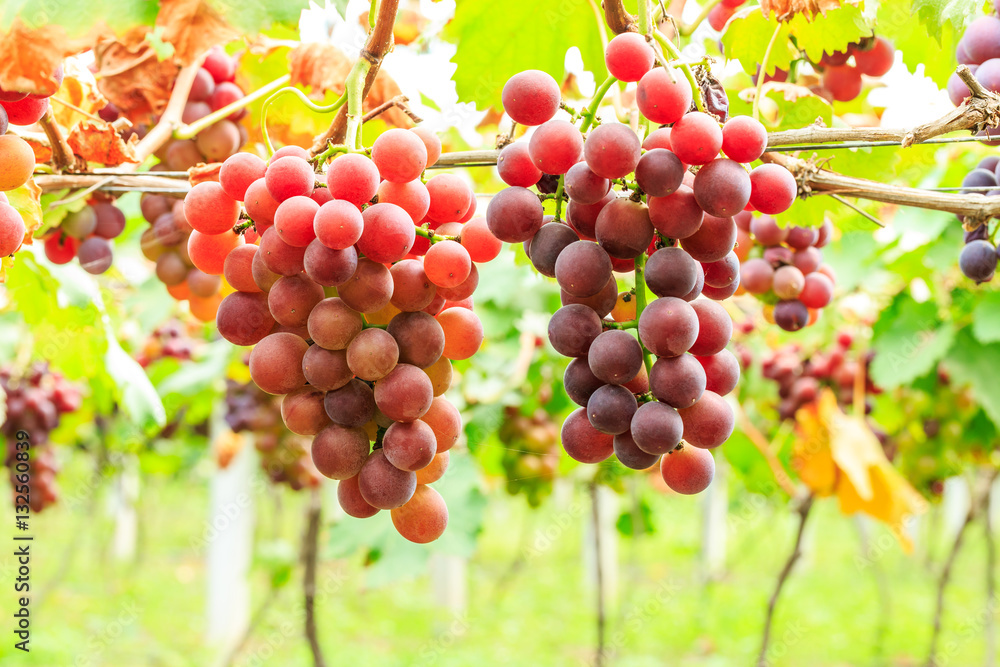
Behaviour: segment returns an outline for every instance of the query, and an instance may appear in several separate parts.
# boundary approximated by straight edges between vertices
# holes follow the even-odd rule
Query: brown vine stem
[[[183,195],[191,188],[186,180],[157,176],[150,174],[67,174],[35,175],[35,182],[43,192],[66,189],[89,188],[107,181],[107,186],[112,187],[117,186],[137,190],[156,192],[167,191]]]
[[[768,147],[806,143],[815,143],[858,140],[863,141],[898,141],[903,148],[920,143],[928,139],[955,131],[968,130],[978,131],[988,126],[995,127],[1000,119],[1000,96],[984,88],[978,81],[966,65],[958,65],[956,73],[971,91],[971,96],[963,105],[952,110],[940,118],[913,128],[905,129],[879,128],[831,128],[812,126],[800,129],[768,133]]]
[[[783,587],[795,564],[801,555],[801,545],[807,520],[813,504],[814,498],[811,494],[802,500],[796,511],[799,517],[799,524],[793,549],[780,573],[775,589],[769,600],[766,616],[761,649],[756,663],[757,667],[768,667],[767,654],[775,607]]]
[[[362,118],[362,123],[368,122],[379,115],[394,107],[398,108],[417,124],[421,123],[422,119],[410,109],[407,103],[410,99],[404,95],[398,95],[365,113]]]
[[[380,0],[377,7],[374,25],[358,58],[368,61],[369,65],[365,78],[361,100],[367,96],[379,71],[382,59],[390,52],[394,44],[393,31],[399,0]],[[312,156],[322,152],[331,144],[345,144],[348,116],[348,109],[345,104],[338,112],[327,131],[316,137],[310,152]]]
[[[47,138],[52,152],[53,166],[58,173],[76,168],[76,159],[72,150],[56,123],[51,107],[49,107],[39,122]]]
[[[204,55],[191,64],[182,68],[179,72],[166,107],[158,122],[136,146],[135,153],[138,162],[127,170],[132,171],[147,158],[154,153],[168,141],[182,124],[181,117],[189,94],[204,56]]]
[[[997,654],[997,635],[996,610],[997,600],[995,575],[996,565],[996,552],[991,509],[994,485],[1000,472],[995,469],[989,471],[987,475],[988,481],[983,501],[984,535],[986,543],[986,609],[987,619],[985,624],[986,656],[985,667],[995,667]]]
[[[313,657],[314,667],[325,667],[325,662],[318,638],[315,613],[316,577],[318,554],[318,541],[321,524],[322,498],[318,488],[313,488],[310,493],[310,499],[307,516],[307,528],[303,543],[303,557],[305,569],[303,580],[305,616],[305,632]]]
[[[926,667],[935,667],[939,664],[937,658],[937,647],[940,636],[943,616],[945,597],[945,590],[951,574],[952,567],[961,548],[966,530],[975,517],[977,508],[977,501],[974,496],[975,490],[973,488],[970,500],[970,505],[964,521],[959,528],[946,561],[939,576],[937,584],[935,611],[933,621],[933,627]]]
[[[620,34],[626,32],[639,32],[639,29],[636,17],[630,14],[625,8],[621,0],[604,0],[602,4],[604,9],[605,20],[612,31],[616,34]]]
[[[596,605],[597,643],[594,662],[595,667],[603,667],[605,655],[605,639],[606,617],[602,555],[600,506],[597,483],[592,480],[589,485],[589,493],[591,500],[592,526],[594,533],[596,596]]]

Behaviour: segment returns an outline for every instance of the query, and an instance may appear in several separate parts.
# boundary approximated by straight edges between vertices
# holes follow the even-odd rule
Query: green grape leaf
[[[62,26],[70,37],[83,36],[102,22],[118,33],[139,25],[152,25],[159,8],[159,3],[146,0],[94,0],[85,3],[69,2],[49,2],[41,3],[30,0],[10,0],[0,4],[0,25],[7,26],[16,18],[20,18],[30,29],[38,28],[48,25]]]
[[[876,29],[877,33],[891,41],[896,49],[902,52],[902,59],[910,72],[915,73],[921,65],[924,75],[932,79],[940,88],[944,88],[956,65],[955,50],[961,31],[951,23],[935,26],[934,40],[928,39],[928,29],[919,21],[914,21],[911,14],[908,0],[893,0],[879,7]]]
[[[872,379],[882,388],[890,389],[909,383],[931,371],[952,347],[956,334],[954,324],[950,322],[942,322],[936,305],[933,301],[918,303],[906,291],[897,295],[890,307],[883,311],[873,329],[872,347],[876,352],[871,368]]]
[[[1000,425],[1000,395],[997,391],[996,370],[1000,365],[1000,344],[982,345],[967,328],[959,333],[955,344],[944,361],[945,366],[951,377],[952,382],[961,386],[968,386],[973,398],[983,409],[995,425]]]
[[[827,100],[800,86],[774,82],[766,82],[762,89],[763,98],[774,102],[773,110],[768,104],[761,104],[761,121],[769,131],[777,131],[802,128],[813,123],[819,123],[828,127],[833,124],[833,107]],[[752,88],[737,96],[730,96],[730,115],[752,115]]]
[[[819,61],[823,54],[846,50],[847,46],[872,33],[871,29],[862,11],[857,7],[848,5],[829,11],[825,15],[809,21],[804,15],[796,15],[790,22],[779,24],[767,18],[755,7],[742,10],[728,25],[722,37],[725,57],[739,61],[747,74],[754,75],[763,59],[768,46],[776,29],[779,31],[768,59],[766,73],[771,74],[777,69],[788,71],[791,62],[800,56],[796,44],[812,61]]]
[[[852,5],[845,5],[811,21],[803,14],[796,15],[788,24],[789,29],[797,44],[813,62],[818,62],[822,57],[824,52],[828,53],[845,51],[849,45],[873,33],[860,8]]]
[[[960,33],[964,32],[965,27],[978,15],[983,4],[981,1],[973,0],[913,0],[911,12],[917,15],[920,23],[926,29],[926,33],[940,42],[942,38],[942,29],[948,22]]]
[[[729,22],[721,38],[726,59],[738,59],[747,75],[755,75],[776,27],[776,23],[763,16],[756,6],[742,11]],[[773,74],[776,69],[788,70],[791,63],[797,56],[797,51],[789,38],[791,34],[789,25],[783,23],[768,59],[766,74]]]
[[[104,357],[105,369],[118,386],[120,400],[125,412],[133,422],[145,429],[154,425],[163,426],[166,422],[166,413],[162,401],[140,365],[122,349],[110,328],[110,323],[106,322],[107,350]]]
[[[974,309],[972,331],[976,339],[983,344],[987,344],[1000,342],[1000,293],[993,291],[988,291],[982,295]]]
[[[247,34],[255,34],[268,29],[278,24],[296,28],[302,11],[310,6],[308,0],[257,0],[253,2],[234,2],[230,0],[210,0],[208,4],[214,9],[229,23],[234,27]],[[342,17],[344,12],[338,7]]]
[[[520,71],[534,69],[545,71],[559,81],[564,78],[566,52],[573,45],[580,49],[584,65],[601,82],[607,75],[598,28],[598,18],[588,2],[556,3],[541,3],[530,0],[511,0],[504,2],[483,2],[479,0],[458,0],[454,17],[444,29],[442,36],[458,47],[452,61],[458,66],[453,76],[460,101],[473,102],[481,109],[501,106],[500,94],[507,79]]]

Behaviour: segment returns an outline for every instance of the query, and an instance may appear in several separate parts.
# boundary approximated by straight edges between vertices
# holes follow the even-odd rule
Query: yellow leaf
[[[26,227],[25,244],[31,244],[33,233],[41,227],[43,220],[40,199],[42,191],[32,177],[26,183],[18,188],[5,192],[10,203],[20,214]]]
[[[796,416],[799,436],[794,443],[792,454],[792,464],[802,480],[814,495],[822,497],[833,495],[837,481],[837,469],[831,451],[828,430],[819,413],[820,402],[815,402],[799,410]]]
[[[863,417],[850,417],[842,412],[832,391],[825,389],[817,402],[799,411],[796,416],[800,436],[793,451],[794,461],[802,479],[816,495],[824,496],[836,493],[842,513],[849,514],[861,511],[887,524],[907,551],[912,550],[912,543],[904,532],[905,522],[926,510],[926,503],[889,462],[878,440]]]

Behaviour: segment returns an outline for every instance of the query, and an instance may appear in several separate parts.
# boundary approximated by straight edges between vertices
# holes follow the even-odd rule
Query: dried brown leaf
[[[765,16],[769,16],[773,13],[779,21],[788,21],[797,15],[804,15],[810,20],[821,14],[824,15],[829,11],[839,8],[845,5],[860,5],[862,0],[760,0],[760,7]]]
[[[176,59],[183,66],[193,63],[212,46],[230,41],[238,36],[238,32],[231,26],[204,0],[161,0],[159,12],[155,24],[163,28],[162,39],[174,46]]]
[[[188,177],[189,181],[192,186],[202,182],[211,181],[218,182],[221,167],[221,163],[201,163],[188,169]]]
[[[125,141],[111,125],[102,121],[85,120],[74,126],[66,140],[74,153],[89,162],[93,162],[109,166],[116,166],[125,162],[134,163],[138,161],[135,154],[135,145],[139,142],[135,134],[131,135],[129,141]]]
[[[31,30],[19,19],[15,19],[9,31],[0,36],[0,88],[44,95],[52,95],[58,87],[53,75],[59,64],[66,57],[86,50],[93,39],[88,37],[69,38],[63,26],[47,25]]]
[[[377,74],[362,108],[367,111],[379,106],[392,98],[402,94],[401,89],[391,76],[380,69]],[[382,113],[379,117],[388,124],[396,127],[409,128],[415,126],[413,120],[397,107],[393,107]]]
[[[98,70],[96,76],[100,92],[134,123],[141,123],[149,120],[151,116],[162,112],[169,98],[178,70],[178,66],[169,60],[159,61],[154,50],[147,41],[148,27],[136,27],[119,38],[108,36],[99,39],[94,49]]]
[[[291,84],[310,88],[314,97],[321,98],[327,91],[332,91],[339,95],[344,92],[344,82],[352,66],[351,60],[338,48],[332,44],[315,42],[304,42],[293,48],[289,55]]]

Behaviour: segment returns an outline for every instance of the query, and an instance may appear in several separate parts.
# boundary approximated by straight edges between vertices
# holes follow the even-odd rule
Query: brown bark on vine
[[[367,73],[363,90],[362,99],[368,96],[383,59],[392,49],[394,43],[393,28],[398,7],[398,0],[381,0],[378,4],[374,26],[371,31],[359,57],[368,61],[371,65]],[[338,112],[327,131],[316,137],[309,153],[314,156],[325,150],[329,145],[344,143],[347,126],[347,105],[343,105]]]

